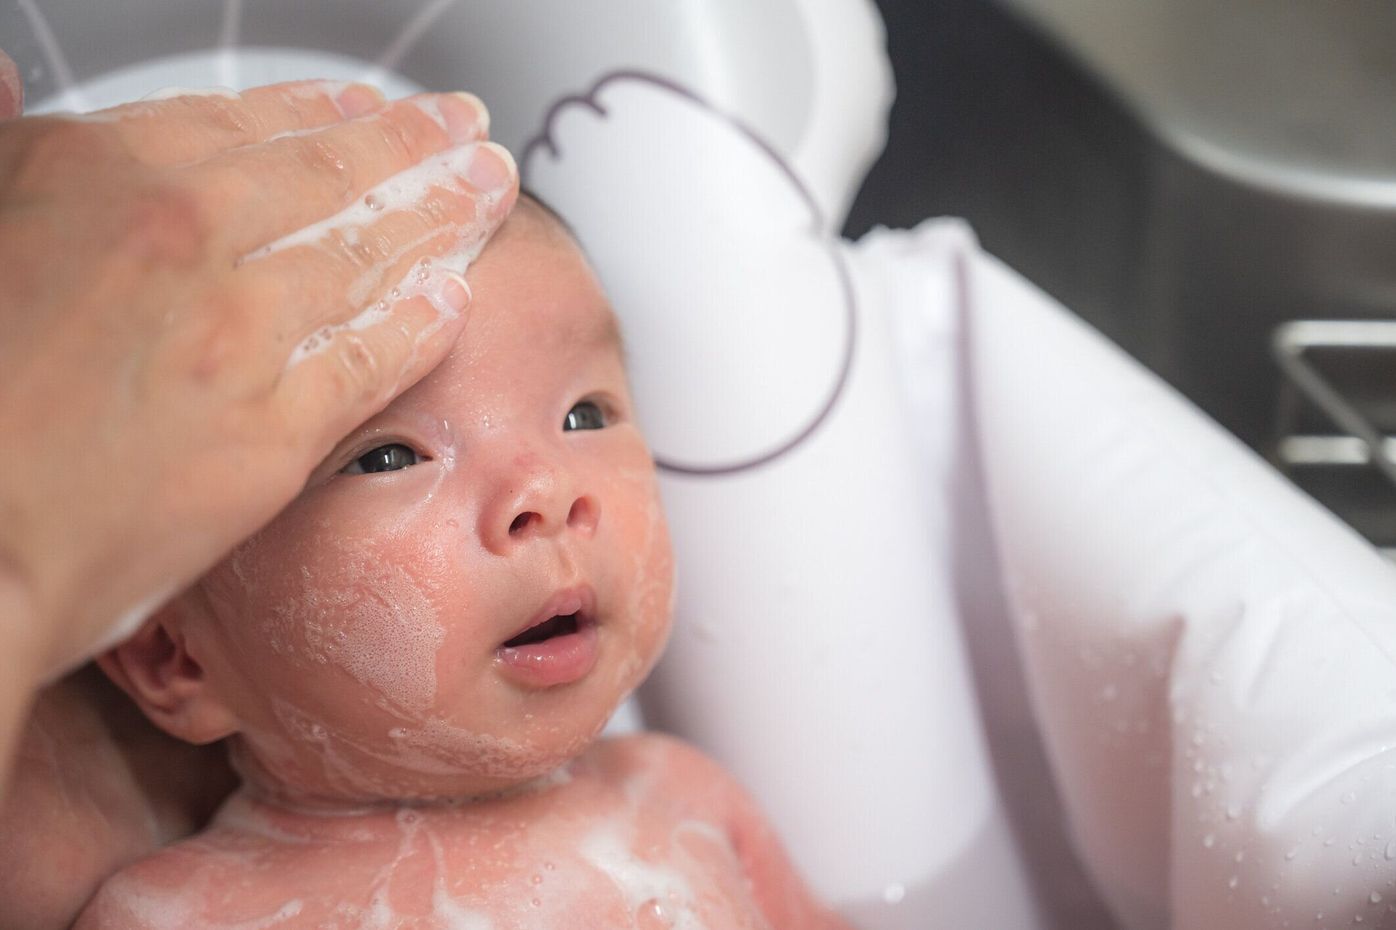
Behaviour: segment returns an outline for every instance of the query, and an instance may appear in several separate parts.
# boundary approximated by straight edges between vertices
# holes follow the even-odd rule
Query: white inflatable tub
[[[709,0],[699,3],[436,0],[225,0],[221,5],[169,0],[0,0],[0,44],[21,64],[35,109],[89,110],[168,87],[245,86],[296,77],[370,78],[390,91],[471,88],[491,104],[494,136],[518,154],[525,181],[568,217],[598,268],[623,319],[641,414],[659,462],[681,569],[678,620],[670,651],[623,723],[676,731],[724,761],[762,800],[814,887],[867,930],[944,927],[1197,928],[1396,926],[1396,582],[1383,560],[1184,402],[977,246],[970,230],[952,219],[845,243],[835,236],[854,191],[881,145],[892,90],[877,13],[866,0]]]

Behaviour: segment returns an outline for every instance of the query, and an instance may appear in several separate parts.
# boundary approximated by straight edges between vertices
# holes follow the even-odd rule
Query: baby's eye
[[[410,447],[399,443],[395,443],[377,447],[360,456],[341,470],[343,474],[371,474],[398,470],[418,464],[422,460],[418,453]]]
[[[573,406],[566,416],[563,427],[564,431],[603,429],[606,425],[605,415],[596,403],[589,401],[582,401]]]

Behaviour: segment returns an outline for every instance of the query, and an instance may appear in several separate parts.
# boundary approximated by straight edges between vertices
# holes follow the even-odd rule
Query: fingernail
[[[502,193],[512,186],[517,170],[513,157],[504,147],[492,142],[485,142],[477,145],[469,165],[465,173],[465,179],[480,192],[494,194]]]
[[[487,107],[476,95],[466,92],[456,92],[440,95],[439,106],[446,123],[447,130],[452,140],[457,143],[473,141],[487,137],[490,125],[490,117]]]
[[[472,295],[468,284],[462,275],[454,272],[444,272],[439,288],[440,300],[455,313],[460,313],[467,307],[471,300]]]
[[[350,84],[336,95],[335,102],[344,117],[350,119],[376,112],[385,106],[386,99],[382,91],[372,85],[362,84]]]

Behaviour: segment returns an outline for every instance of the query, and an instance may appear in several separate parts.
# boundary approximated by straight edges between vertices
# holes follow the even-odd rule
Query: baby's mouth
[[[579,680],[591,670],[598,658],[598,628],[595,593],[587,584],[561,590],[550,597],[526,627],[517,631],[495,649],[498,667],[515,682],[527,688],[547,688]]]
[[[555,615],[527,629],[502,644],[506,648],[515,648],[543,642],[558,636],[563,636],[576,633],[581,622],[581,617],[579,611],[564,615]]]

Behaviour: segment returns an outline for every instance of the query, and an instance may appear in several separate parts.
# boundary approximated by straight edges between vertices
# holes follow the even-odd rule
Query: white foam
[[[448,869],[439,841],[428,832],[427,837],[431,847],[435,869],[432,900],[433,916],[443,923],[442,930],[493,930],[494,925],[488,916],[465,907],[448,892],[446,885]]]
[[[608,876],[622,893],[633,913],[653,901],[666,902],[675,930],[706,930],[692,909],[693,891],[685,877],[676,870],[642,860],[634,854],[615,826],[608,825],[594,831],[583,840],[579,850],[582,856],[596,868]]]
[[[217,86],[198,88],[171,86],[158,89],[147,94],[140,98],[140,102],[151,102],[183,97],[201,97],[210,96],[231,99],[241,99],[241,94],[231,87]]]
[[[360,199],[337,214],[289,234],[243,257],[242,262],[255,261],[291,248],[309,245],[328,248],[336,235],[346,244],[358,243],[367,228],[385,213],[420,208],[435,189],[469,195],[470,190],[461,179],[475,158],[479,143],[470,143],[441,152],[375,186]],[[418,343],[429,338],[460,314],[445,299],[445,289],[450,280],[465,286],[462,276],[488,241],[489,219],[501,193],[475,191],[475,216],[461,227],[456,241],[441,255],[408,271],[396,284],[397,302],[422,297],[437,312],[437,318],[418,335]],[[403,244],[359,275],[347,290],[350,302],[363,308],[350,320],[322,327],[293,348],[284,367],[287,371],[327,350],[339,333],[363,331],[390,318],[392,306],[385,300],[369,300],[381,288],[383,274],[406,255],[442,234],[433,228],[415,240]],[[405,370],[415,362],[415,354],[403,365]]]
[[[258,260],[296,246],[316,244],[328,239],[332,234],[346,227],[364,227],[376,219],[377,208],[369,206],[376,201],[388,210],[408,209],[420,205],[432,190],[437,188],[464,193],[467,189],[460,180],[472,163],[481,143],[467,143],[433,155],[387,179],[367,192],[365,196],[334,215],[288,234],[244,256],[243,262]],[[490,200],[488,192],[480,192],[481,199]]]

